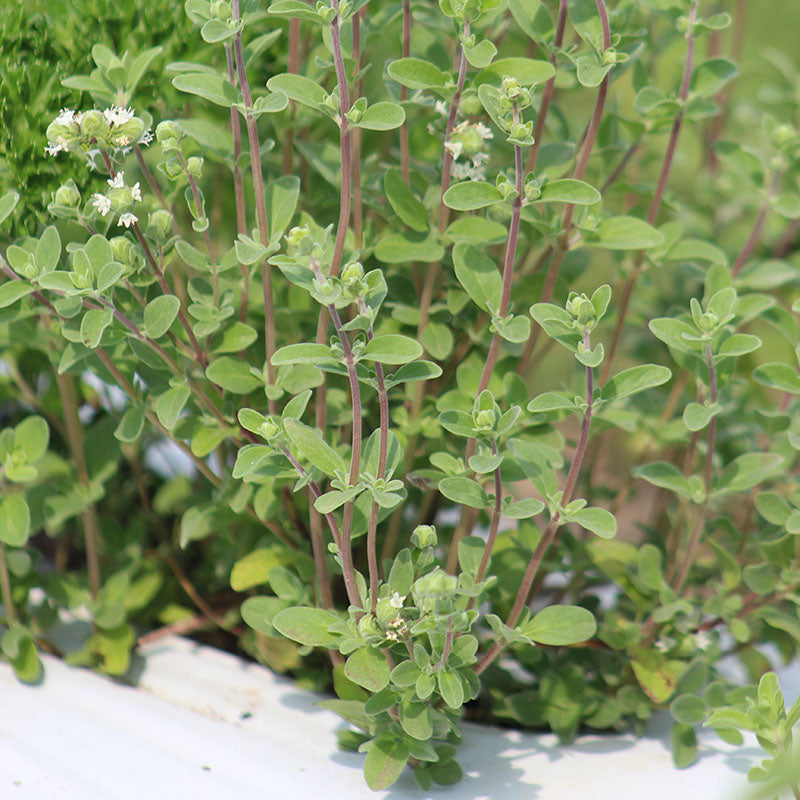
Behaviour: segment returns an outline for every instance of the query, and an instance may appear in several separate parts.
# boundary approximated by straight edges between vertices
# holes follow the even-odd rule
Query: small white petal
[[[134,224],[138,222],[138,218],[133,214],[128,212],[119,216],[118,225],[123,227],[130,228]]]
[[[115,188],[124,188],[124,172],[120,170],[113,179],[108,179],[107,182],[110,187]]]

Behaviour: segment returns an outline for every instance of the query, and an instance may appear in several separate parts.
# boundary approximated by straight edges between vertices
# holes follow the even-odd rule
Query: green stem
[[[0,589],[2,593],[2,598],[6,613],[6,619],[9,627],[13,627],[17,621],[9,575],[6,559],[5,543],[0,540]]]

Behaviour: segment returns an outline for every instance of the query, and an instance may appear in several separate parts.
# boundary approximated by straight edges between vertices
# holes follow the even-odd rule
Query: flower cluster
[[[140,186],[138,182],[132,186],[126,186],[124,180],[124,174],[121,170],[114,177],[107,180],[107,184],[111,188],[105,193],[93,193],[91,201],[95,211],[104,217],[111,212],[119,213],[118,225],[128,228],[138,221],[138,217],[130,211],[134,202],[142,200]]]
[[[483,180],[486,176],[486,164],[489,159],[489,154],[483,150],[485,141],[493,138],[493,134],[489,127],[480,122],[475,123],[464,121],[454,127],[449,138],[445,143],[445,147],[453,158],[452,177],[457,180]]]
[[[152,140],[153,134],[131,108],[113,106],[102,111],[96,109],[80,112],[66,108],[62,109],[57,117],[49,125],[46,133],[48,141],[45,151],[48,155],[54,156],[61,152],[73,152],[86,157],[90,164],[94,165],[94,158],[102,151],[116,151],[120,150],[124,153],[135,144],[148,145]]]

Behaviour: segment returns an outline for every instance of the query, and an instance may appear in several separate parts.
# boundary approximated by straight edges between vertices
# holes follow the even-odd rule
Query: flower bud
[[[705,311],[700,318],[698,326],[702,332],[708,333],[714,330],[719,321],[717,315],[709,311]]]
[[[210,7],[211,16],[219,20],[224,21],[228,20],[231,16],[232,13],[230,4],[225,0],[213,0]]]
[[[195,178],[201,178],[204,160],[202,157],[192,156],[187,161],[186,171],[191,176]]]
[[[440,568],[436,568],[431,572],[421,577],[413,584],[412,589],[416,601],[432,599],[435,600],[443,600],[451,598],[455,595],[458,585],[458,581],[456,577],[443,572]]]
[[[356,261],[351,261],[346,264],[341,274],[342,281],[348,285],[359,282],[363,279],[364,273],[363,267],[361,263]]]
[[[111,133],[111,137],[113,144],[119,147],[127,147],[139,141],[143,134],[145,127],[143,121],[137,117],[133,117],[125,122],[114,127]]]
[[[272,417],[267,417],[263,423],[258,427],[258,435],[267,441],[268,441],[275,436],[280,433],[280,428],[279,426]]]
[[[71,207],[79,207],[81,200],[81,195],[74,181],[70,179],[56,190],[54,197],[54,201],[57,205]]]
[[[358,629],[360,634],[365,638],[375,637],[377,636],[383,638],[383,634],[375,620],[370,614],[364,614],[358,622]]]
[[[138,250],[136,245],[130,240],[122,235],[109,240],[114,258],[114,260],[127,266],[136,266],[138,259]]]
[[[170,120],[160,122],[156,128],[156,138],[163,152],[179,149],[179,143],[184,134],[181,127],[177,122]]]
[[[411,532],[411,541],[414,547],[420,549],[424,549],[430,547],[436,547],[438,540],[435,526],[431,525],[419,525]]]
[[[171,231],[173,219],[171,213],[164,209],[159,209],[149,214],[146,229],[147,235],[159,244],[164,242],[168,237]]]
[[[489,431],[494,429],[496,418],[496,414],[494,410],[490,409],[486,409],[477,412],[473,412],[473,418],[474,424],[477,429]]]
[[[102,112],[96,109],[92,109],[83,113],[81,121],[81,130],[83,134],[89,141],[106,142],[110,131],[108,122]]]
[[[615,48],[611,47],[605,50],[604,50],[601,58],[601,62],[603,66],[608,66],[616,64],[617,58],[617,53]]]

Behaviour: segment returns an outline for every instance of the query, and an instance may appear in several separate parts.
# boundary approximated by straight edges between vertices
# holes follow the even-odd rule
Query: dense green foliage
[[[89,609],[94,629],[70,660],[122,675],[138,639],[218,625],[222,641],[339,696],[323,703],[352,724],[339,743],[365,753],[365,780],[374,789],[389,786],[410,762],[420,786],[457,781],[458,722],[464,715],[553,730],[566,742],[583,729],[638,729],[655,710],[670,708],[676,765],[696,759],[696,727],[705,722],[731,742],[752,729],[770,756],[750,777],[768,782],[783,774],[800,705],[786,710],[766,651],[790,662],[800,643],[799,328],[797,71],[775,51],[739,78],[737,63],[748,20],[709,0],[552,0],[446,0],[424,3],[188,0],[177,24],[155,5],[144,18],[124,3],[113,26],[103,14],[89,64],[74,60],[71,40],[20,38],[16,68],[33,76],[5,108],[28,106],[5,152],[0,221],[13,222],[1,264],[0,345],[12,422],[0,435],[0,577],[7,628],[0,645],[22,680],[36,681],[57,611]],[[724,656],[737,657],[756,686],[736,686],[724,668]],[[164,452],[184,459],[177,474],[151,468]],[[733,86],[754,76],[760,91],[734,103]],[[84,98],[67,103],[56,83],[70,62],[63,85]],[[47,29],[48,11],[30,17]]]

